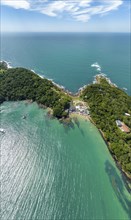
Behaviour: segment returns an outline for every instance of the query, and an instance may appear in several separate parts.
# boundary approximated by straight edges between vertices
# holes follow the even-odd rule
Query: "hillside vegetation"
[[[22,68],[15,68],[7,69],[4,63],[0,66],[1,67],[0,72],[0,104],[4,101],[14,101],[30,99],[30,100],[35,101],[39,104],[42,104],[53,109],[53,113],[55,117],[60,118],[69,116],[68,115],[68,111],[65,110],[69,108],[70,102],[70,97],[67,95],[60,89],[56,86],[49,80],[45,79],[46,78],[43,79],[36,74],[29,70]]]
[[[104,136],[106,140],[109,144],[110,149],[117,159],[121,165],[125,172],[126,171],[130,176],[131,172],[131,133],[127,133],[123,132],[117,127],[116,122],[118,119],[125,123],[130,129],[131,127],[131,117],[129,116],[125,116],[125,113],[130,113],[131,115],[131,97],[126,94],[125,92],[114,86],[110,85],[104,77],[100,77],[96,84],[92,84],[86,87],[83,91],[81,95],[82,99],[88,103],[90,107],[90,110],[91,116],[93,120],[97,126],[104,134]]]
[[[124,123],[131,129],[131,97],[129,96],[123,91],[109,83],[106,78],[102,77],[97,77],[97,83],[89,85],[81,92],[80,97],[77,97],[78,100],[81,99],[89,105],[91,117],[97,126],[102,132],[106,141],[107,141],[111,152],[118,161],[124,171],[131,177],[131,132],[129,133],[122,132],[116,124],[116,120],[120,120]],[[53,115],[58,118],[65,118],[69,116],[68,110],[70,106],[70,103],[74,97],[70,96],[57,86],[53,84],[50,80],[44,79],[40,77],[36,74],[31,71],[24,68],[14,68],[8,69],[6,63],[2,62],[0,65],[0,104],[4,101],[13,101],[24,100],[28,99],[36,102],[45,106],[53,109]],[[125,115],[126,112],[129,115]]]

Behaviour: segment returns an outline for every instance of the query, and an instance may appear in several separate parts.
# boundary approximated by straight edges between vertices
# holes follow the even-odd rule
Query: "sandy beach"
[[[90,116],[81,114],[79,113],[73,112],[69,114],[69,117],[73,119],[78,118],[84,119],[86,121],[90,121]]]

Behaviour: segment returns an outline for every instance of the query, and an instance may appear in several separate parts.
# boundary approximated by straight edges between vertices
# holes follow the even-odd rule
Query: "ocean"
[[[130,58],[130,41],[131,37],[129,33],[84,33],[9,33],[5,33],[1,35],[1,60],[5,60],[11,62],[11,66],[20,66],[32,69],[39,74],[53,80],[57,83],[63,86],[72,92],[77,92],[79,88],[86,84],[92,83],[95,75],[100,73],[100,72],[104,73],[116,84],[121,88],[126,88],[127,93],[131,95]],[[101,67],[101,71],[96,68],[91,67],[92,63],[93,64],[97,62]]]
[[[47,111],[42,109],[35,103],[23,102],[4,102],[0,108],[1,126],[5,131],[5,133],[0,133],[1,151],[1,219],[4,220],[109,220],[129,220],[131,217],[131,197],[124,177],[116,165],[105,143],[97,129],[93,124],[80,118],[76,121],[74,121],[72,127],[66,127],[57,120],[48,118]],[[116,41],[112,35],[99,37],[95,35],[77,34],[48,34],[33,34],[9,34],[2,38],[2,59],[9,61],[12,66],[21,66],[33,69],[39,74],[51,78],[56,82],[64,86],[71,91],[75,92],[84,84],[92,82],[94,75],[101,71],[107,74],[115,84],[128,88],[127,92],[129,92],[129,74],[128,51],[127,46],[128,42],[123,39],[128,39],[128,35],[120,35]],[[111,51],[115,51],[119,54],[119,65],[112,59],[118,59]],[[127,52],[125,57],[117,51],[118,47],[118,41],[125,44],[119,44],[119,51]],[[125,69],[124,75],[120,75],[121,68]],[[106,56],[100,59],[104,53],[104,47]],[[101,47],[101,54],[97,53]],[[110,47],[106,42],[110,41]],[[26,115],[26,119],[23,119],[23,115]],[[86,41],[89,37],[90,43]],[[111,41],[114,46],[111,47]],[[105,42],[105,46],[101,46]],[[106,68],[109,72],[107,73]]]

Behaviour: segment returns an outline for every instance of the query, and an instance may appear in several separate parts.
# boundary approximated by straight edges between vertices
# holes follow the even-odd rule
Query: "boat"
[[[24,114],[22,118],[25,119],[26,119],[27,116],[25,115]]]
[[[5,133],[5,130],[1,128],[0,127],[0,132],[3,133]]]

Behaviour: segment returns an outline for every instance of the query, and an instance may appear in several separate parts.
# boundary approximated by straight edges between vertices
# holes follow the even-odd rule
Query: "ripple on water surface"
[[[96,128],[89,122],[81,120],[71,128],[64,127],[56,120],[49,120],[46,114],[46,111],[41,109],[35,104],[28,104],[25,102],[7,102],[2,104],[1,109],[1,126],[6,130],[5,134],[0,134],[1,142],[1,194],[2,198],[1,209],[2,220],[8,219],[19,220],[33,220],[72,219],[121,219],[129,219],[130,213],[129,209],[130,205],[129,195],[126,189],[120,173],[117,169],[103,141]],[[22,119],[23,114],[27,116],[26,119]]]

